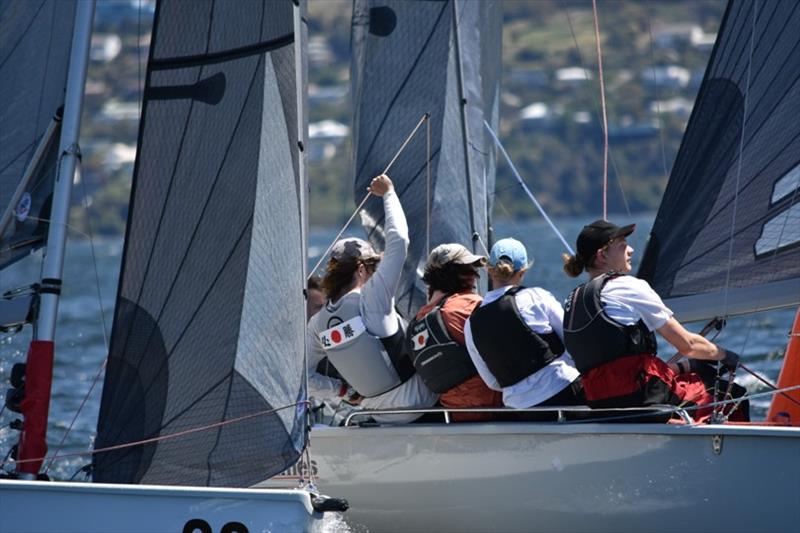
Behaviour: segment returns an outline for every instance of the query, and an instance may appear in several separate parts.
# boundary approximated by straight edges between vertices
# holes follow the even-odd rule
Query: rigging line
[[[603,156],[603,219],[607,221],[607,197],[608,143],[608,129],[605,92],[600,40],[599,19],[597,11],[596,0],[592,0],[593,15],[595,32],[596,49],[597,53],[599,81],[601,97],[601,101],[603,125],[604,152]]]
[[[484,119],[484,125],[494,140],[497,146],[503,154],[511,169],[513,174],[529,197],[560,240],[564,246],[571,255],[575,253],[563,236],[541,206],[533,194],[522,179],[515,166],[499,139],[488,123]]]
[[[53,460],[97,454],[140,446],[173,439],[200,432],[210,430],[270,414],[302,405],[308,406],[309,402],[305,399],[288,405],[252,413],[235,418],[192,428],[165,435],[106,447],[54,456]],[[36,458],[23,459],[14,461],[15,464],[21,464],[45,460],[48,457],[38,457]]]
[[[588,72],[574,28],[571,16],[564,0],[560,1],[565,14],[581,67],[584,71],[586,82],[592,81],[588,76]],[[622,180],[622,176],[614,154],[609,148],[609,158],[616,177],[624,207],[628,216],[631,217],[631,212],[623,185]],[[590,96],[597,120],[601,120],[601,113],[595,92],[590,90]]]
[[[464,151],[465,177],[468,207],[469,211],[470,230],[472,234],[472,250],[474,253],[476,230],[471,168],[470,145],[469,131],[467,121],[468,116],[467,109],[468,102],[466,95],[461,50],[459,26],[459,16],[457,2],[453,0],[452,4],[453,8],[453,38],[455,53],[455,64],[457,75],[457,84],[460,103],[460,111],[463,149]]]
[[[774,391],[778,391],[778,387],[765,378],[760,375],[743,364],[740,361],[738,367],[746,372]],[[796,405],[800,406],[800,401],[795,399],[784,392],[777,392],[781,395]]]
[[[669,174],[667,168],[665,147],[662,118],[661,105],[660,98],[656,76],[656,70],[654,46],[654,41],[652,33],[652,25],[650,13],[650,4],[651,0],[647,0],[647,4],[645,7],[645,12],[647,17],[649,41],[650,47],[651,63],[653,75],[656,109],[658,115],[659,129],[659,141],[661,152],[663,170],[665,179],[668,180]]]
[[[427,121],[427,140],[426,167],[427,175],[426,208],[426,258],[430,252],[430,233],[431,211],[431,130],[431,126],[430,121]]]
[[[754,0],[753,5],[749,55],[747,71],[747,77],[743,99],[743,109],[736,177],[735,183],[728,258],[728,263],[726,271],[726,276],[723,294],[723,316],[727,315],[728,302],[733,256],[733,247],[737,213],[740,180],[742,169],[742,160],[744,140],[747,121],[748,104],[750,87],[752,62],[755,34],[756,18],[758,6],[758,0]]]
[[[325,251],[320,257],[318,261],[308,275],[307,281],[312,277],[328,254],[355,217],[358,214],[372,194],[370,191],[365,196],[347,221]],[[429,121],[430,113],[426,112],[422,116],[414,128],[405,140],[399,149],[383,171],[381,175],[387,174],[397,159],[401,154],[424,122]]]

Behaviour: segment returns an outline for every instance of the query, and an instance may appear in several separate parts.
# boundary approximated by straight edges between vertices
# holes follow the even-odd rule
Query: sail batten
[[[305,230],[305,172],[300,151],[306,136],[305,92],[301,61],[304,29],[295,27],[296,11],[306,9],[290,1],[226,2],[158,2],[145,90],[140,135],[118,297],[98,427],[97,448],[168,436],[144,446],[97,454],[94,481],[223,486],[248,486],[278,473],[297,460],[305,445],[304,308]]]
[[[795,283],[800,277],[800,210],[797,206],[799,181],[791,177],[800,163],[800,124],[792,119],[800,110],[800,36],[792,29],[800,25],[798,3],[788,0],[769,2],[730,2],[671,176],[638,274],[649,281],[666,302],[674,302],[680,319],[690,315],[697,320],[800,304],[800,292]]]

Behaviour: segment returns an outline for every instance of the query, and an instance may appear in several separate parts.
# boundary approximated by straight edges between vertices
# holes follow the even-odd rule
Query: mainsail
[[[425,292],[420,289],[418,269],[425,261],[428,249],[445,242],[460,242],[481,253],[489,246],[496,163],[492,141],[484,129],[484,119],[496,130],[499,117],[499,86],[501,62],[502,9],[500,1],[443,0],[439,1],[355,0],[353,13],[351,84],[355,111],[353,134],[354,152],[354,191],[356,202],[360,202],[371,178],[383,170],[423,114],[430,112],[430,135],[431,168],[429,185],[426,164],[428,140],[424,130],[420,131],[397,160],[390,172],[409,222],[411,243],[396,301],[402,313],[411,315],[425,300]],[[383,209],[379,199],[370,199],[362,212],[362,222],[372,242],[382,248]]]
[[[64,98],[75,12],[75,1],[39,0],[34,1],[0,0],[0,101],[4,102],[0,111],[0,268],[5,267],[43,245],[46,235],[57,162],[61,114]]]
[[[96,454],[94,481],[221,486],[247,486],[274,475],[296,461],[306,442],[304,369],[306,236],[306,178],[303,149],[307,129],[305,104],[305,17],[291,0],[238,2],[165,0],[157,4],[122,269],[96,443],[99,448],[198,430],[145,445]]]
[[[729,4],[642,262],[638,276],[648,280],[682,320],[694,320],[800,305],[800,121],[796,120],[800,104],[800,6],[795,0],[730,2]]]

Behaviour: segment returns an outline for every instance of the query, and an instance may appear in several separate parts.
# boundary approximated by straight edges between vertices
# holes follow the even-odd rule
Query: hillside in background
[[[598,215],[601,210],[602,164],[602,127],[593,19],[590,0],[507,0],[504,5],[503,84],[500,135],[516,166],[547,211],[553,215]],[[598,1],[610,142],[609,181],[609,211],[622,213],[655,210],[658,206],[702,77],[725,5],[722,0],[646,1]],[[153,8],[152,1],[99,0],[83,128],[84,140],[84,170],[75,203],[89,204],[93,229],[97,233],[121,233],[126,215]],[[353,211],[349,134],[351,107],[349,91],[350,31],[351,0],[312,0],[309,5],[309,77],[311,226],[340,225]],[[525,218],[537,215],[527,199],[521,195],[506,163],[498,165],[495,218]],[[86,229],[86,213],[77,213],[72,223]]]

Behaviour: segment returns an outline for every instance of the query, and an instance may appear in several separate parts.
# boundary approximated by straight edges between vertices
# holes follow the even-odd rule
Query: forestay
[[[151,46],[129,219],[106,378],[100,412],[96,448],[161,437],[295,404],[306,399],[304,371],[306,174],[302,151],[307,127],[305,111],[304,20],[291,0],[250,2],[166,0],[158,3]],[[281,471],[297,459],[306,442],[305,405],[154,443],[96,455],[94,481],[245,487]]]
[[[75,2],[70,0],[0,0],[0,102],[0,169],[0,269],[44,245],[55,177],[60,126],[60,109],[63,105],[75,13]]]
[[[800,304],[800,121],[795,119],[800,111],[800,4],[793,0],[729,2],[707,70],[643,258],[639,276],[647,279],[682,320],[693,320]]]
[[[409,222],[411,243],[398,294],[398,306],[403,314],[410,315],[425,301],[425,292],[420,286],[418,271],[426,259],[428,243],[431,248],[445,242],[460,242],[483,254],[483,245],[490,246],[490,226],[496,163],[492,140],[484,130],[483,119],[496,129],[499,115],[502,11],[500,2],[368,0],[355,0],[353,11],[351,82],[355,112],[353,136],[354,150],[354,193],[356,202],[360,202],[372,177],[383,170],[423,114],[430,111],[431,145],[430,207],[428,207],[427,136],[422,128],[394,164],[390,173]],[[380,199],[371,198],[362,212],[362,222],[372,242],[382,249],[383,209]]]

